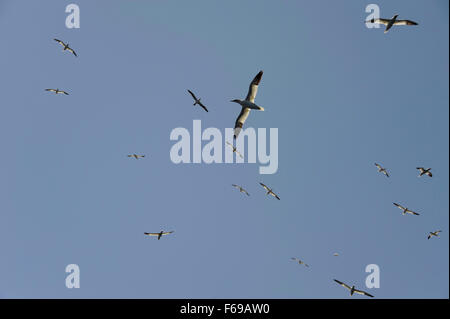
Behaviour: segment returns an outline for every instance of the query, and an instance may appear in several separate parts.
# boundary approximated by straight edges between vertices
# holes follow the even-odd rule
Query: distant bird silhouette
[[[200,106],[207,112],[208,112],[208,110],[202,103],[200,98],[197,98],[193,92],[189,90],[187,90],[193,98],[195,101],[194,106],[198,104]]]
[[[395,25],[417,25],[419,24],[415,22],[410,20],[397,20],[398,14],[396,14],[390,19],[372,19],[368,21],[365,22],[367,23],[371,23],[387,25],[386,26],[384,33],[387,33],[392,26]]]
[[[143,158],[146,156],[144,155],[130,154],[126,156],[129,157],[134,157],[136,159]]]
[[[258,86],[261,80],[264,71],[260,71],[255,77],[250,84],[247,96],[244,100],[235,99],[230,101],[240,104],[242,108],[240,113],[235,123],[234,136],[235,140],[238,136],[249,114],[251,109],[255,109],[257,110],[264,111],[264,108],[254,104],[254,101],[258,90]]]
[[[339,254],[337,253],[333,253],[333,256],[339,256]]]
[[[66,50],[70,52],[74,55],[77,56],[76,52],[71,48],[70,48],[68,43],[66,44],[62,41],[58,39],[55,38],[54,40],[63,46],[63,51],[67,51]]]
[[[237,152],[237,148],[227,141],[226,143],[233,151],[235,153],[242,158],[244,158],[242,154],[238,151]]]
[[[432,177],[432,173],[430,172],[431,168],[424,169],[426,168],[423,167],[417,167],[416,170],[417,168],[420,172],[420,175],[417,177],[420,177],[424,175],[426,175],[430,177]]]
[[[45,91],[54,92],[56,94],[63,94],[68,95],[70,94],[65,91],[57,89],[45,89]]]
[[[350,295],[353,295],[355,293],[368,296],[370,297],[374,297],[374,296],[364,291],[356,289],[354,285],[351,287],[348,285],[338,280],[334,279],[334,281],[338,283],[340,285],[350,290]]]
[[[272,189],[271,189],[264,184],[260,182],[260,185],[267,191],[266,195],[271,195],[278,199],[279,200],[280,200],[279,196],[272,191]]]
[[[160,240],[160,238],[164,235],[168,235],[174,232],[175,231],[171,231],[167,232],[162,231],[158,233],[149,233],[145,232],[144,234],[150,236],[157,236],[158,240]]]
[[[375,166],[378,168],[378,172],[380,172],[387,176],[388,178],[389,176],[389,174],[385,168],[384,168],[380,165],[376,163],[375,162]]]
[[[247,196],[251,196],[249,194],[245,189],[238,185],[234,184],[232,184],[232,186],[238,189],[239,189],[239,191],[247,195]]]
[[[392,203],[404,212],[401,213],[404,215],[408,213],[410,214],[417,215],[421,215],[407,208],[402,206],[402,205],[396,203]]]
[[[301,260],[297,258],[293,257],[290,259],[297,262],[297,263],[301,265],[302,264],[306,266],[307,267],[309,267],[309,265],[305,263]]]
[[[443,232],[440,230],[434,232],[430,232],[427,238],[429,239],[434,236],[437,237],[438,237],[440,232]]]

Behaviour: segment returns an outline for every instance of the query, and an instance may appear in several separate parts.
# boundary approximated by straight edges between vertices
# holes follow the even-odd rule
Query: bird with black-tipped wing
[[[196,97],[194,93],[190,90],[187,90],[193,98],[195,102],[194,102],[193,106],[198,105],[202,107],[207,113],[208,111],[208,110],[205,105],[202,104],[201,99]]]
[[[130,155],[127,155],[127,157],[132,157],[136,159],[143,158],[146,156],[144,155],[132,154],[128,154]]]
[[[409,214],[416,215],[420,215],[420,214],[413,211],[397,203],[393,203],[394,205],[403,211],[402,214],[402,215]]]
[[[387,176],[388,178],[389,176],[389,172],[388,174],[387,170],[377,163],[375,163],[375,166],[378,168],[378,172],[380,172]]]
[[[279,196],[273,192],[273,190],[269,188],[269,187],[264,184],[260,182],[260,185],[267,191],[266,195],[271,195],[275,197],[276,199],[280,200]]]
[[[226,144],[232,149],[233,153],[235,153],[242,158],[244,158],[242,154],[238,151],[237,152],[237,147],[234,146],[234,145],[227,141]]]
[[[418,177],[423,177],[421,176],[426,175],[430,177],[432,177],[433,176],[431,172],[431,168],[417,167],[416,169],[420,171],[420,173]]]
[[[171,231],[167,232],[161,231],[162,232],[155,233],[151,233],[145,232],[144,234],[148,236],[157,236],[157,238],[159,241],[161,237],[165,235],[168,235],[174,232],[175,231]]]
[[[438,237],[440,232],[443,232],[440,230],[438,230],[434,232],[429,232],[429,234],[427,238],[429,239],[434,236],[437,237]]]
[[[248,196],[250,196],[248,192],[242,187],[238,185],[234,184],[232,184],[232,186],[238,189],[239,189],[240,192],[246,194]]]
[[[295,261],[299,264],[302,265],[302,264],[307,267],[308,267],[310,266],[298,258],[294,257],[292,257],[291,260]]]
[[[63,90],[55,89],[45,89],[45,91],[54,92],[56,94],[62,94],[69,95],[69,93]]]
[[[356,289],[354,285],[350,287],[350,286],[338,280],[334,279],[334,281],[338,283],[340,285],[350,290],[350,294],[351,296],[355,293],[371,297],[375,297],[374,296],[364,291]]]
[[[417,25],[419,24],[415,22],[410,20],[397,20],[398,14],[396,14],[390,19],[384,19],[380,18],[376,19],[374,18],[370,20],[366,21],[366,23],[382,24],[386,26],[384,33],[387,33],[392,26],[397,25],[395,26],[404,25]]]
[[[70,52],[75,56],[77,57],[77,55],[75,51],[71,48],[70,47],[68,43],[67,44],[60,40],[55,38],[54,41],[58,42],[63,48],[63,51],[67,51],[66,50]]]

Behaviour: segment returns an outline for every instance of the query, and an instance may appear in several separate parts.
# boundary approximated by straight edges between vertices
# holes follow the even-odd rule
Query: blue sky
[[[348,292],[333,282],[334,278],[364,289],[379,298],[449,298],[449,180],[448,1],[225,1],[76,1],[81,10],[81,29],[67,29],[65,8],[71,1],[42,1],[0,0],[0,35],[4,44],[0,51],[1,93],[0,139],[2,147],[0,189],[1,216],[0,229],[0,297],[16,298],[349,298]],[[203,127],[232,128],[240,108],[229,100],[245,97],[249,83],[259,70],[265,70],[255,102],[265,107],[265,112],[252,112],[245,127],[279,128],[279,169],[275,175],[259,175],[258,164],[173,164],[169,158],[171,129],[182,126],[192,131],[192,121],[200,118]],[[371,3],[379,4],[382,17],[398,16],[419,22],[418,27],[394,27],[389,33],[365,27],[365,6]],[[74,263],[81,267],[80,289],[65,288],[65,266]],[[368,289],[364,285],[368,263],[380,266],[380,288]],[[209,108],[209,114],[194,106],[186,88],[195,91]],[[79,55],[78,59],[61,49],[53,37],[69,42]],[[176,232],[158,241],[142,234],[162,229]],[[259,182],[269,185],[280,195],[281,201],[265,196]],[[422,214],[404,216],[391,202],[399,202]],[[416,166],[432,167],[433,178],[417,178]],[[68,90],[71,96],[53,95],[43,90],[50,87]],[[375,171],[374,161],[390,169],[389,179]],[[233,183],[244,186],[252,196],[246,197],[231,187]],[[312,266],[306,269],[289,260],[297,256]],[[131,153],[147,154],[147,158],[138,161],[126,157]],[[428,232],[442,229],[440,238],[426,239]]]

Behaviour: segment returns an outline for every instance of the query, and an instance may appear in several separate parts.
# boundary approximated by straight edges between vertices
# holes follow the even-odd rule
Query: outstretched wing
[[[145,235],[152,236],[158,236],[161,234],[159,233],[150,233],[144,232]]]
[[[275,198],[279,200],[280,200],[279,196],[277,195],[278,194],[272,193]]]
[[[399,204],[395,203],[393,203],[395,206],[403,210],[406,209],[404,207]]]
[[[197,103],[207,112],[208,112],[208,109],[205,107],[207,106],[205,106],[200,102]]]
[[[270,190],[266,185],[260,182],[260,185],[265,189],[268,191]]]
[[[260,83],[263,73],[263,71],[260,71],[254,78],[251,83],[249,87],[249,90],[246,99],[246,101],[251,101],[249,102],[254,103],[255,98],[257,93],[259,83]]]
[[[375,165],[378,169],[382,169],[382,168],[379,164],[375,163]]]
[[[193,92],[188,89],[187,91],[188,91],[193,98],[194,100],[198,100]]]
[[[58,39],[54,38],[54,42],[55,41],[62,45],[63,46],[65,46],[65,43],[62,41]]]
[[[238,136],[250,112],[250,109],[245,107],[242,107],[241,111],[236,121],[234,131],[234,138],[235,140]]]
[[[172,233],[175,231],[171,231],[167,232],[163,232],[162,235],[167,235]]]
[[[73,55],[77,57],[77,55],[75,51],[71,48],[66,49],[71,52]]]
[[[415,22],[410,20],[398,20],[394,22],[394,25],[417,25],[419,24]]]
[[[66,95],[69,95],[69,93],[65,91],[61,91],[61,89],[59,92]]]
[[[56,89],[45,89],[45,91],[57,92],[56,91]]]
[[[340,285],[350,290],[351,290],[351,287],[344,283],[338,280],[334,279],[335,283],[336,282]]]
[[[366,23],[370,23],[381,24],[386,25],[388,24],[390,20],[385,19],[381,19],[380,18],[376,19],[372,19],[368,21],[366,21]]]
[[[359,294],[364,295],[371,297],[375,297],[374,296],[364,291],[360,290],[354,289],[354,292]]]
[[[420,215],[420,214],[415,212],[408,209],[407,212],[408,213],[416,215]]]

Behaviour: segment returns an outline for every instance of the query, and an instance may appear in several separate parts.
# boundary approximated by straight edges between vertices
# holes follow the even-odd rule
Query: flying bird
[[[375,162],[375,166],[378,168],[378,172],[380,172],[387,176],[388,178],[389,176],[389,174],[385,168],[384,168],[380,165],[376,163]]]
[[[333,253],[333,256],[339,256],[339,254],[337,253]]]
[[[63,51],[67,51],[66,50],[70,52],[77,57],[77,55],[75,51],[71,48],[70,48],[68,43],[66,44],[62,41],[55,38],[54,40],[63,46]]]
[[[57,89],[45,89],[45,91],[55,92],[53,93],[58,94],[63,94],[68,95],[70,94],[65,91]]]
[[[434,232],[430,232],[427,238],[429,239],[434,236],[437,237],[438,237],[440,232],[443,232],[440,230]]]
[[[351,287],[344,283],[338,280],[334,279],[334,281],[338,283],[340,285],[350,290],[350,294],[351,296],[355,293],[368,296],[370,297],[374,297],[374,296],[364,291],[356,289],[354,285]]]
[[[237,148],[227,141],[226,143],[232,148],[233,152],[240,156],[242,158],[244,158],[242,154],[238,151],[237,152]]]
[[[420,172],[420,175],[417,177],[420,177],[424,175],[426,175],[430,177],[432,177],[432,173],[430,172],[431,168],[426,169],[423,167],[417,167],[416,170],[417,168]]]
[[[408,213],[411,214],[415,215],[419,215],[419,214],[413,211],[409,210],[409,209],[402,206],[396,203],[392,203],[403,211],[402,214],[404,215]]]
[[[278,199],[279,200],[280,200],[279,196],[272,191],[272,189],[271,189],[264,184],[260,182],[260,185],[267,191],[266,195],[271,195]]]
[[[134,157],[136,159],[143,158],[146,156],[144,155],[130,154],[126,156],[130,157]]]
[[[208,110],[202,103],[200,98],[197,98],[193,92],[189,90],[187,90],[193,98],[195,101],[194,106],[198,104],[199,105],[207,112],[208,112]]]
[[[419,24],[415,22],[410,20],[397,20],[398,14],[396,14],[390,19],[379,19],[381,18],[376,19],[372,19],[368,21],[365,22],[368,23],[373,23],[386,25],[386,27],[384,33],[387,33],[392,26],[395,25],[417,25]]]
[[[299,265],[303,264],[307,267],[308,267],[310,266],[299,259],[294,257],[293,257],[290,259],[299,263],[297,264],[301,264]]]
[[[159,241],[160,239],[163,235],[167,235],[172,233],[175,231],[171,231],[167,232],[162,231],[158,233],[149,233],[145,232],[144,234],[150,236],[157,236],[158,238]]]
[[[249,194],[245,189],[238,185],[234,184],[232,184],[232,186],[238,189],[239,189],[239,191],[247,195],[247,196],[251,196]]]
[[[257,110],[264,111],[264,108],[254,104],[254,101],[258,90],[258,86],[261,80],[264,71],[260,71],[255,77],[250,84],[247,96],[244,100],[235,99],[230,101],[240,104],[242,108],[240,113],[236,121],[234,131],[234,138],[235,140],[238,136],[249,114],[251,109],[255,109]]]

